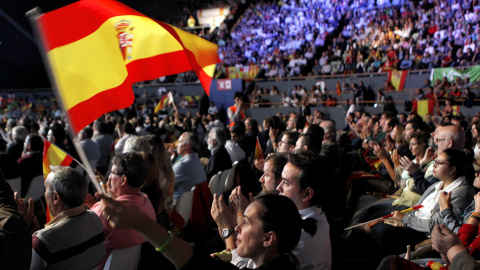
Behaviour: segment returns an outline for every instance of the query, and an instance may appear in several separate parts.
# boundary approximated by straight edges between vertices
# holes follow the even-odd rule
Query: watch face
[[[224,239],[229,237],[231,234],[231,229],[223,229],[222,231],[222,235]]]

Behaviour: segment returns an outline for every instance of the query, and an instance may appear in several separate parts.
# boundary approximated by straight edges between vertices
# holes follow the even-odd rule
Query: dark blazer
[[[218,152],[217,150],[214,155],[211,156],[209,161],[205,167],[205,171],[207,175],[207,182],[209,182],[212,177],[220,171],[221,171],[232,168],[232,161],[230,156],[228,152],[225,148],[224,146],[219,146]]]

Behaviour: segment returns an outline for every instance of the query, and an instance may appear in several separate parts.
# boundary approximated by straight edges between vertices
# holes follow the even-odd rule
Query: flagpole
[[[67,127],[68,125],[68,133],[78,154],[80,158],[83,163],[82,167],[85,169],[96,189],[99,193],[103,194],[103,191],[99,182],[90,164],[86,155],[76,137],[70,124],[71,122],[67,113],[61,97],[58,90],[58,86],[54,78],[53,70],[48,59],[42,38],[40,34],[41,30],[39,25],[36,23],[41,13],[40,7],[35,7],[26,13],[32,27],[33,33],[42,57],[52,88],[57,100],[57,102],[68,120]],[[76,161],[80,164],[82,163]]]

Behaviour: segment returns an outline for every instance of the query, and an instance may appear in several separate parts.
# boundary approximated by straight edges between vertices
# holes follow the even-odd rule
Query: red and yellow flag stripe
[[[44,178],[46,179],[48,175],[51,171],[50,166],[63,166],[65,167],[70,166],[74,159],[69,155],[66,153],[61,149],[55,145],[50,143],[50,142],[45,140],[44,142],[43,161],[43,170]]]
[[[110,0],[82,0],[42,15],[38,21],[41,34],[61,99],[69,116],[74,132],[77,132],[106,112],[125,108],[133,103],[134,98],[131,83],[149,80],[194,69],[208,95],[216,64],[220,62],[217,52],[218,46],[199,37],[164,23],[156,21],[116,1]]]

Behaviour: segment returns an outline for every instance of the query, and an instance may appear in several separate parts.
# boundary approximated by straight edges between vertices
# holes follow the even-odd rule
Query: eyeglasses
[[[110,174],[113,174],[119,176],[125,175],[120,173],[110,171]]]
[[[290,144],[287,142],[285,142],[281,140],[277,143],[280,144]]]
[[[445,165],[450,165],[450,163],[444,161],[440,161],[436,159],[436,161],[435,159],[433,165],[436,167],[440,165],[447,164]]]
[[[435,143],[439,144],[437,143],[440,141],[447,140],[449,139],[440,139],[436,138],[434,139]]]

